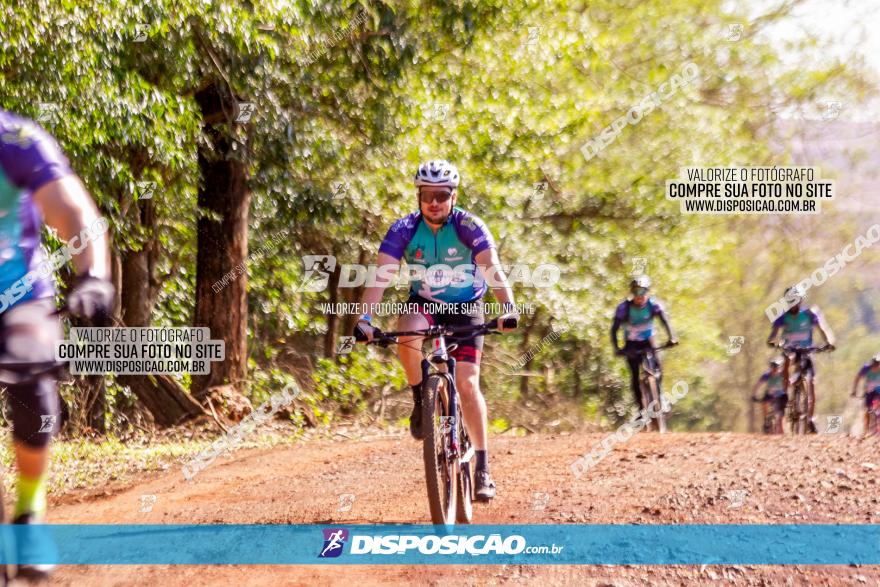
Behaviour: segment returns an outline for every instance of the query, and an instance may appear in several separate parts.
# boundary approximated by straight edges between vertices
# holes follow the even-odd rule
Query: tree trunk
[[[329,301],[331,310],[328,314],[326,320],[326,331],[324,337],[324,358],[332,358],[335,354],[335,345],[337,330],[339,322],[339,317],[335,310],[336,305],[339,301],[339,292],[338,288],[341,271],[338,263],[336,263],[328,281],[328,285]],[[336,252],[333,251],[334,257]]]
[[[204,183],[198,194],[198,207],[207,214],[198,219],[197,238],[195,326],[210,328],[211,338],[225,340],[225,361],[212,363],[210,375],[193,376],[192,393],[199,400],[204,399],[210,387],[227,384],[239,386],[246,376],[247,277],[245,264],[247,255],[248,217],[250,198],[246,165],[241,159],[245,148],[230,136],[234,122],[226,115],[237,111],[236,98],[228,93],[227,86],[214,81],[195,94],[201,110],[209,145],[200,147],[197,155]],[[225,285],[218,284],[225,274],[228,278]]]
[[[112,265],[120,301],[119,312],[124,326],[135,327],[145,327],[150,325],[150,317],[158,288],[152,282],[152,260],[149,255],[154,248],[146,245],[139,251],[127,251],[120,256],[114,252]],[[186,419],[204,414],[204,410],[175,379],[167,376],[125,375],[117,378],[120,384],[129,387],[143,405],[150,413],[158,426],[165,427],[175,425]],[[148,232],[153,239],[151,222],[154,216],[142,208],[141,220],[148,223]],[[153,207],[150,202],[135,204],[140,206]]]

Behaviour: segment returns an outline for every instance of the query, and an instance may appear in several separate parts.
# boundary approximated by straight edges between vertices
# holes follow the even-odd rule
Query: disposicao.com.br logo
[[[489,555],[505,555],[536,554],[553,555],[561,553],[564,546],[551,545],[529,546],[523,536],[514,534],[504,537],[500,534],[479,535],[412,535],[400,534],[374,535],[352,534],[348,554],[353,555],[468,555],[474,556]],[[334,546],[334,552],[341,553],[343,544],[348,537],[342,538],[337,534],[343,530],[337,529],[324,529],[325,538],[321,558],[339,556],[339,554],[324,553],[330,546]]]

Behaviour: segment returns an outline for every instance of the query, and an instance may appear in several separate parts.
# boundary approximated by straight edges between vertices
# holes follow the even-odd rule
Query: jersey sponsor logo
[[[445,257],[445,261],[449,262],[454,261],[459,261],[464,259],[463,255],[458,254],[458,249],[454,247],[447,248],[447,254],[451,256]]]

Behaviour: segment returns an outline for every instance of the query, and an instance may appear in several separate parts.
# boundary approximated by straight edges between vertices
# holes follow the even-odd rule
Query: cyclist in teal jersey
[[[873,356],[871,361],[863,365],[857,374],[853,384],[852,397],[856,397],[859,383],[864,378],[864,396],[865,400],[864,429],[868,432],[869,420],[870,417],[869,412],[875,399],[880,399],[880,354]]]
[[[105,220],[101,219],[95,205],[53,138],[32,122],[0,109],[0,353],[8,363],[45,363],[54,361],[55,343],[63,337],[63,330],[55,312],[53,272],[41,242],[42,223],[56,229],[58,235],[66,244],[78,273],[65,301],[69,312],[79,317],[106,321],[113,307],[115,294],[111,284]],[[18,535],[26,537],[16,544],[19,560],[40,551],[38,524],[42,524],[46,510],[46,476],[50,440],[58,428],[59,402],[54,380],[47,375],[7,386],[6,393],[12,424],[12,434],[18,477],[13,523],[27,525]],[[16,576],[31,580],[46,580],[54,565],[19,565]]]
[[[783,359],[779,358],[775,358],[769,361],[769,369],[761,375],[752,392],[753,400],[761,402],[762,408],[762,421],[766,421],[767,414],[772,405],[779,412],[784,413],[788,400],[783,381]],[[765,390],[763,397],[757,398],[757,392],[762,385]],[[782,433],[781,429],[772,431],[775,433]]]
[[[435,324],[478,325],[484,322],[481,300],[488,288],[486,280],[490,278],[494,295],[505,309],[504,318],[516,317],[513,294],[499,260],[493,237],[481,219],[456,206],[459,174],[455,166],[444,160],[433,160],[419,165],[414,184],[418,188],[419,210],[393,223],[380,246],[377,264],[385,275],[396,274],[401,259],[405,259],[412,276],[409,303],[421,310],[400,316],[397,326],[398,330],[419,330]],[[487,502],[495,496],[495,487],[488,468],[487,407],[479,385],[483,336],[461,343],[449,354],[457,360],[456,385],[461,395],[464,423],[475,448],[475,499]],[[413,393],[414,406],[410,419],[410,432],[418,440],[424,437],[421,420],[422,385],[421,352],[423,338],[401,336],[397,351]],[[363,303],[368,309],[381,301],[385,290],[392,283],[390,278],[364,290]],[[372,315],[364,314],[355,329],[369,340],[373,337]],[[431,304],[448,304],[437,311],[429,312]],[[456,342],[455,337],[449,337],[448,342]]]
[[[678,344],[669,322],[667,314],[659,301],[650,295],[651,281],[646,274],[633,279],[630,284],[632,297],[620,303],[615,310],[610,333],[612,344],[616,354],[626,357],[631,376],[631,388],[640,410],[644,408],[639,387],[639,369],[642,353],[653,353],[655,349],[653,342],[655,319],[659,319],[666,332],[670,345]],[[619,347],[618,332],[622,325],[624,332],[624,348]],[[659,357],[654,353],[654,359],[656,366],[660,369]],[[662,373],[657,382],[659,392],[662,384]]]
[[[801,303],[805,296],[805,291],[799,284],[786,289],[784,299],[796,301],[788,311],[774,321],[767,342],[770,346],[777,346],[777,335],[782,331],[782,346],[805,348],[813,346],[813,329],[818,329],[829,348],[834,350],[834,340],[833,335],[817,307],[808,308],[802,308]],[[811,433],[816,433],[816,427],[813,418],[815,404],[816,370],[812,358],[808,357],[808,369],[805,375],[807,381],[808,395],[808,413]],[[791,359],[790,353],[784,353],[784,359],[783,370],[785,391],[787,396],[790,381],[789,370]]]

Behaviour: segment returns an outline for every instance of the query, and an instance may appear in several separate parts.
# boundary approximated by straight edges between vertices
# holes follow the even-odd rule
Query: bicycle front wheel
[[[456,519],[459,467],[457,455],[452,454],[452,431],[457,424],[454,417],[450,413],[449,396],[445,378],[436,375],[428,377],[423,385],[422,411],[422,424],[425,429],[425,436],[423,442],[423,456],[430,513],[433,524],[444,525],[453,525]]]

